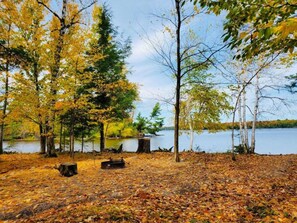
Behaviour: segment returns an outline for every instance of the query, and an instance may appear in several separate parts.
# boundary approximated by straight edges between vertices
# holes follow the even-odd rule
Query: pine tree
[[[136,99],[137,95],[136,85],[131,83],[127,79],[127,72],[125,64],[125,60],[130,52],[130,40],[118,41],[116,28],[112,24],[110,11],[106,5],[101,6],[103,7],[95,7],[93,15],[95,23],[92,30],[93,34],[93,38],[91,39],[87,53],[90,66],[86,70],[92,74],[91,81],[85,87],[85,93],[88,93],[93,106],[91,110],[92,115],[95,121],[99,123],[100,131],[100,149],[103,150],[105,146],[104,139],[104,123],[112,120],[125,118],[133,107],[133,101]]]

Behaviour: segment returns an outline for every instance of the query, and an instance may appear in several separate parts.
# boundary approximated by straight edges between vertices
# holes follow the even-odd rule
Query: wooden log
[[[121,144],[118,149],[114,148],[107,148],[103,149],[103,152],[116,153],[122,153],[123,151],[123,144]]]
[[[138,141],[138,146],[137,153],[148,153],[152,152],[150,150],[150,138],[139,138]]]
[[[153,152],[172,152],[173,147],[168,148],[170,149],[158,147],[158,150],[153,150]]]
[[[77,168],[77,163],[63,163],[61,164],[60,164],[58,168],[57,168],[62,176],[70,177],[78,173]]]
[[[117,152],[118,153],[122,153],[123,151],[123,144],[121,144],[118,149]]]

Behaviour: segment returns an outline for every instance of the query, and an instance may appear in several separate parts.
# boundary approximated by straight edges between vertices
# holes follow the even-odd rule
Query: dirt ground
[[[38,154],[18,154],[0,155],[0,221],[9,222],[188,222],[192,223],[199,222],[203,223],[212,222],[297,222],[297,155],[270,156],[248,155],[238,155],[236,161],[232,161],[230,154],[207,154],[186,152],[181,154],[182,162],[178,163],[174,162],[173,153],[156,153],[149,154],[137,154],[133,153],[92,155],[93,154],[75,154],[75,160],[78,166],[78,174],[72,177],[62,177],[54,166],[64,162],[73,161],[68,155],[61,155],[57,158],[44,158]],[[127,165],[124,169],[104,170],[100,169],[101,162],[106,160],[110,157],[115,158],[123,157]]]

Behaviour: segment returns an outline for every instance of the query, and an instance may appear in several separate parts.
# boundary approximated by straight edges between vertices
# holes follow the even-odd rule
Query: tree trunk
[[[244,90],[242,94],[243,96],[243,116],[244,132],[244,141],[245,141],[244,145],[245,153],[248,153],[249,149],[249,142],[248,129],[246,117],[246,99],[247,101],[246,96],[246,90]]]
[[[9,59],[7,59],[5,65],[5,79],[4,87],[5,85],[4,97],[2,113],[0,119],[0,154],[3,154],[4,150],[3,146],[4,136],[4,129],[5,121],[7,110],[8,103],[9,85],[9,66],[10,64]],[[11,26],[9,26],[8,31],[9,35],[7,43],[7,47],[9,50],[10,46],[10,34]],[[8,55],[8,58],[10,58],[10,55]]]
[[[232,160],[236,161],[234,160],[236,160],[235,153],[235,136],[234,132],[235,124],[235,118],[236,110],[239,99],[238,97],[235,105],[234,108],[232,115],[232,131],[231,136],[232,142],[232,146],[231,150],[232,154]],[[240,96],[241,95],[237,96],[240,97]]]
[[[253,114],[252,132],[251,139],[251,144],[250,153],[255,153],[255,146],[256,138],[255,140],[256,134],[256,126],[258,113],[259,103],[259,74],[257,74],[256,77],[255,94],[255,102]]]
[[[71,123],[70,132],[70,143],[69,141],[70,145],[70,155],[73,159],[74,157],[74,129],[73,122]]]
[[[150,139],[148,138],[141,138],[139,139],[138,140],[138,146],[137,153],[148,153],[152,152],[150,150]]]
[[[0,154],[3,154],[4,150],[3,145],[4,129],[4,124],[1,123],[0,128]]]
[[[55,157],[56,155],[55,150],[54,137],[53,132],[50,131],[51,128],[47,120],[46,125],[46,137],[47,153],[47,157]]]
[[[104,123],[102,122],[100,122],[99,126],[100,124],[100,152],[104,152],[103,151],[105,148],[105,140],[104,127]]]
[[[48,135],[47,139],[48,153],[52,153],[55,149],[54,136],[55,112],[54,106],[55,107],[56,102],[56,98],[58,89],[57,88],[57,83],[59,75],[60,67],[61,55],[63,47],[64,41],[64,37],[66,32],[67,26],[66,26],[67,4],[67,0],[63,0],[62,10],[62,14],[59,18],[60,25],[59,34],[57,41],[56,47],[54,53],[54,62],[51,68],[51,69],[50,91],[52,99],[50,103],[50,111],[48,119],[48,125],[47,130],[48,128],[47,135]]]
[[[243,129],[243,124],[242,109],[242,104],[241,95],[239,98],[238,105],[238,109],[239,125],[239,132],[241,144],[243,147],[245,143],[244,136],[245,138],[244,134]]]
[[[61,120],[60,124],[60,128],[59,139],[59,151],[62,152],[62,145],[63,131],[63,124]]]
[[[234,161],[236,160],[235,153],[235,132],[234,134],[235,128],[235,121],[236,111],[239,107],[239,105],[241,98],[242,90],[239,90],[236,100],[234,108],[232,114],[232,131],[231,136],[232,142],[232,146],[231,150],[232,154],[232,160]],[[244,86],[243,86],[244,88],[246,87]]]
[[[190,130],[190,143],[189,150],[192,151],[193,151],[193,146],[194,136],[194,132],[193,128],[191,114],[190,117],[190,122],[189,126]]]
[[[8,97],[9,75],[8,71],[9,67],[9,65],[7,61],[6,68],[5,75],[6,73],[5,82],[5,89],[3,105],[2,113],[0,118],[1,122],[0,127],[0,154],[3,154],[4,150],[3,146],[4,136],[4,129],[6,114],[7,107],[8,101]]]
[[[45,154],[46,152],[46,138],[43,126],[42,124],[39,124],[40,141],[40,152],[41,154]]]
[[[33,58],[34,59],[33,66],[33,75],[35,88],[37,99],[37,104],[36,108],[38,112],[39,131],[40,143],[40,152],[41,154],[45,154],[46,152],[46,140],[45,129],[43,121],[41,112],[40,111],[41,105],[40,92],[39,75],[40,75],[38,63],[39,59],[39,55],[36,53],[34,53]]]
[[[63,151],[65,151],[66,145],[66,134],[64,130],[63,132]]]
[[[81,137],[82,140],[81,147],[81,151],[83,154],[84,144],[84,135],[82,133],[82,139]]]
[[[180,99],[181,77],[182,79],[181,70],[181,51],[180,47],[181,41],[181,22],[182,24],[181,17],[181,1],[179,0],[175,0],[175,5],[177,16],[176,37],[176,61],[177,65],[176,76],[176,92],[175,113],[175,117],[174,126],[175,124],[174,131],[174,152],[175,160],[176,162],[180,162],[179,149],[179,126],[180,106]]]

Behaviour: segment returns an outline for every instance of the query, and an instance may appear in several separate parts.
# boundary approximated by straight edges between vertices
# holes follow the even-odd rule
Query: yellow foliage
[[[278,38],[283,39],[287,38],[289,35],[290,34],[296,35],[297,25],[297,18],[290,18],[284,21],[283,21],[273,28],[273,31],[278,34]]]
[[[248,34],[247,32],[241,32],[239,37],[240,39],[244,39]]]
[[[103,14],[102,13],[102,7],[98,6],[99,5],[94,5],[92,14],[94,22],[95,21],[98,19],[99,15]]]

